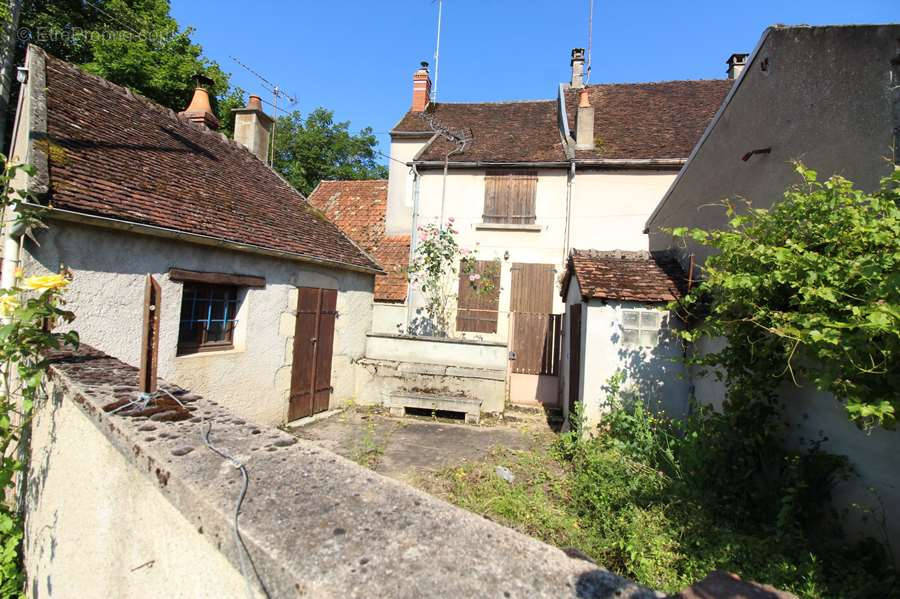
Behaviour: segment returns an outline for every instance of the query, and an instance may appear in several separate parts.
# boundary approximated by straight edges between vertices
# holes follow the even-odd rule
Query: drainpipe
[[[14,211],[7,215],[6,228],[3,241],[2,276],[0,279],[0,286],[3,290],[12,288],[15,284],[15,272],[20,264],[20,253],[21,241],[24,231],[24,227],[16,223],[17,215]]]
[[[410,239],[409,264],[412,264],[415,256],[417,236],[419,209],[420,177],[415,163],[411,163],[411,169],[413,176],[413,195],[412,226]],[[408,283],[407,298],[407,304],[406,327],[405,333],[409,332],[413,316],[413,292],[412,285]]]
[[[573,187],[575,176],[576,165],[574,159],[570,164],[570,168],[567,180],[566,206],[565,225],[564,253],[562,262],[565,266],[571,245],[571,231],[573,191]]]

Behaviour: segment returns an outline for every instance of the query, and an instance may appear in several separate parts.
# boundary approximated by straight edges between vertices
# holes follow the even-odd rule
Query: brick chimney
[[[584,63],[585,61],[583,48],[574,48],[571,52],[571,60],[570,62],[572,71],[570,84],[572,88],[580,89],[584,87]]]
[[[218,129],[219,123],[212,111],[208,89],[214,83],[212,79],[198,74],[193,77],[195,85],[194,95],[188,107],[178,114],[186,117],[189,120],[195,123],[200,124],[214,130]]]
[[[591,150],[595,149],[594,132],[595,111],[589,100],[589,93],[587,89],[582,88],[579,95],[579,103],[576,115],[576,150]]]
[[[730,56],[726,62],[728,66],[727,73],[729,79],[733,80],[738,77],[746,65],[748,54],[746,53],[735,53]]]
[[[428,63],[423,61],[419,69],[414,73],[413,80],[413,93],[411,110],[414,112],[423,112],[430,102],[431,84],[428,67]]]
[[[243,108],[233,109],[235,115],[234,140],[241,144],[266,164],[268,161],[268,154],[271,134],[274,119],[263,112],[260,97],[256,95],[250,95],[247,105]]]

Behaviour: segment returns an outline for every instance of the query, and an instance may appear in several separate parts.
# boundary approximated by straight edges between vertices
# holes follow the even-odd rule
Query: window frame
[[[201,282],[197,281],[185,281],[183,285],[179,321],[177,348],[176,355],[180,356],[211,352],[227,351],[235,349],[234,339],[242,300],[241,287],[237,285]],[[193,325],[197,323],[206,323],[199,336],[199,341],[184,341],[183,336],[186,323]],[[211,323],[222,323],[223,339],[210,341],[208,337]],[[207,318],[203,320],[195,318],[198,300],[207,302]],[[222,301],[222,318],[213,318],[213,302]],[[190,318],[185,318],[185,306],[189,299],[193,302],[189,314]],[[190,290],[201,290],[205,292],[202,298],[195,292],[193,297],[189,298]],[[222,300],[216,299],[214,294],[222,291]]]

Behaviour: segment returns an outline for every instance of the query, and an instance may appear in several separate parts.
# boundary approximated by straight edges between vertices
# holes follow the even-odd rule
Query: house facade
[[[685,226],[712,229],[727,227],[727,216],[719,204],[724,198],[744,198],[755,208],[768,208],[783,197],[784,191],[799,180],[792,163],[799,160],[825,178],[837,173],[868,192],[878,189],[880,179],[900,165],[900,96],[897,92],[900,79],[900,25],[813,27],[773,27],[766,30],[737,81],[686,164],[646,223],[651,250],[674,253],[686,269],[694,259],[699,277],[709,248],[675,239],[663,229]],[[900,504],[900,482],[897,478],[896,457],[900,451],[900,432],[881,430],[863,432],[849,421],[844,407],[831,396],[806,385],[799,387],[785,382],[781,390],[786,421],[791,427],[789,442],[799,445],[820,439],[822,450],[849,457],[857,477],[838,485],[836,503],[849,509],[850,518],[859,518],[852,526],[880,538],[898,538],[900,527],[896,506]],[[726,391],[719,381],[694,374],[691,379],[697,401],[721,406]],[[871,507],[875,517],[862,514],[853,505]],[[705,351],[710,347],[704,342],[696,350]],[[884,515],[884,529],[877,524]]]
[[[545,340],[559,332],[559,319],[549,318],[545,325],[524,325],[534,314],[560,315],[566,303],[558,291],[571,248],[634,251],[648,250],[641,226],[672,182],[732,84],[732,79],[628,84],[585,85],[583,78],[584,52],[575,48],[571,58],[571,82],[560,84],[552,100],[485,103],[431,103],[427,63],[414,73],[412,107],[391,131],[391,155],[386,234],[412,233],[410,253],[415,254],[418,229],[429,224],[441,225],[452,219],[459,243],[475,260],[475,270],[495,283],[490,295],[471,293],[466,271],[454,282],[456,318],[451,322],[451,337],[509,344],[511,355],[509,396],[557,404],[558,394],[558,373],[541,355],[522,361],[536,343],[558,358],[560,339]],[[424,297],[414,286],[409,292],[404,313],[395,308],[390,318],[376,318],[376,332],[422,331]]]
[[[20,265],[27,275],[69,270],[73,278],[64,295],[82,341],[134,365],[139,362],[142,339],[145,279],[149,273],[162,287],[158,360],[158,375],[201,394],[214,396],[241,416],[264,424],[278,424],[333,407],[356,396],[355,361],[363,356],[372,307],[374,275],[382,270],[377,263],[263,162],[271,120],[261,111],[257,97],[237,113],[236,142],[216,132],[206,90],[199,86],[189,108],[180,115],[30,46],[26,60],[27,78],[20,101],[11,153],[13,162],[34,164],[37,174],[22,181],[46,208],[47,229],[36,233],[37,243],[23,237],[6,239],[3,278],[7,285]]]

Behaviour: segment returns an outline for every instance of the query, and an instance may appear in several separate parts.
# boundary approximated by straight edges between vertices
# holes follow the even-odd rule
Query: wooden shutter
[[[457,310],[456,330],[462,332],[496,333],[498,317],[500,285],[499,265],[494,261],[476,261],[474,273],[463,273],[460,267]],[[493,287],[490,293],[478,293],[469,279],[470,274],[480,274],[483,279],[491,282]]]
[[[555,283],[555,267],[551,264],[541,264],[513,263],[511,270],[512,271],[510,312],[548,314],[552,312]]]
[[[537,176],[535,171],[520,171],[489,171],[485,178],[485,197],[483,222],[488,223],[519,224],[533,224],[535,220],[535,203]]]

